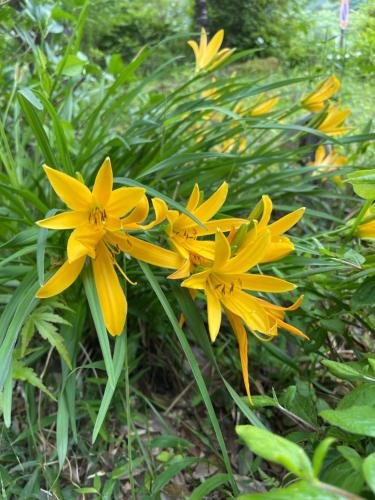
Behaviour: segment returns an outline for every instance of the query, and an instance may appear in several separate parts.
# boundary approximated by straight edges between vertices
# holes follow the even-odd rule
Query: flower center
[[[210,277],[212,285],[215,291],[220,295],[226,296],[230,295],[237,289],[241,289],[241,280],[237,279],[235,279],[229,280],[225,282],[219,278],[215,276]]]
[[[98,206],[94,206],[89,212],[89,222],[98,226],[99,225],[105,224],[107,218],[106,210]]]

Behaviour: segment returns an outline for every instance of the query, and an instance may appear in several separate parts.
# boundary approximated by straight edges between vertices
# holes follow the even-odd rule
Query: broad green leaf
[[[236,432],[243,440],[248,447],[256,454],[269,461],[282,465],[299,477],[309,479],[313,479],[313,471],[311,463],[304,450],[294,443],[269,431],[250,425],[236,426]]]
[[[331,360],[322,360],[322,364],[327,367],[330,372],[337,377],[344,380],[357,381],[363,381],[370,380],[375,382],[375,377],[371,377],[370,375],[367,375],[366,371],[362,370],[360,366],[356,366],[352,364],[333,361]]]
[[[364,459],[362,467],[363,467],[363,473],[366,481],[369,487],[374,494],[375,492],[375,453],[372,453]]]
[[[70,55],[67,57],[62,59],[57,67],[57,73],[61,74],[65,76],[72,77],[78,76],[82,73],[84,68],[86,64],[86,61],[76,55]]]
[[[338,404],[337,409],[343,410],[349,408],[353,406],[375,406],[375,383],[366,382],[359,385],[341,399]]]
[[[330,424],[337,426],[346,431],[352,433],[366,436],[375,437],[375,408],[368,406],[354,406],[350,408],[341,410],[338,409],[334,410],[325,410],[320,412],[320,416]]]
[[[360,170],[362,171],[352,173],[347,176],[347,181],[352,184],[354,190],[357,195],[364,199],[370,200],[375,199],[375,170]]]
[[[338,490],[335,494],[335,488],[329,485],[324,486],[319,483],[315,484],[311,484],[305,481],[299,481],[291,486],[272,490],[266,493],[253,493],[242,495],[237,500],[294,500],[342,500],[349,497],[343,497]],[[355,500],[359,500],[358,496]]]
[[[375,304],[375,277],[370,277],[363,282],[357,289],[352,296],[351,303],[354,308],[360,308],[364,306],[373,305]]]

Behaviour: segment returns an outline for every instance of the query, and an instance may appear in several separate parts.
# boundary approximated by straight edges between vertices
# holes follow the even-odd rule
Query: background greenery
[[[215,73],[218,82],[211,82],[211,75],[195,77],[193,57],[186,43],[196,30],[191,2],[151,1],[68,1],[58,2],[10,2],[1,6],[0,71],[0,197],[0,255],[0,356],[1,408],[0,481],[2,498],[203,498],[266,497],[271,498],[371,498],[374,491],[375,382],[373,246],[350,236],[350,224],[363,204],[349,185],[338,186],[325,171],[313,176],[314,167],[305,166],[319,142],[332,145],[349,160],[341,175],[372,166],[374,152],[372,128],[375,12],[370,2],[353,2],[350,27],[340,50],[337,2],[266,2],[241,2],[229,12],[228,3],[208,1],[209,29],[226,28],[225,45],[253,51],[234,58],[232,62]],[[183,203],[197,180],[208,194],[225,179],[231,184],[225,214],[247,215],[263,193],[271,195],[278,215],[306,205],[306,216],[293,232],[297,253],[263,268],[297,283],[306,301],[289,319],[312,339],[305,343],[284,334],[268,345],[248,338],[254,408],[244,398],[236,341],[227,324],[213,347],[207,341],[204,315],[179,288],[167,281],[163,272],[127,261],[127,273],[140,285],[129,289],[128,331],[116,340],[108,338],[100,317],[90,274],[57,299],[39,302],[33,296],[45,273],[62,261],[66,235],[47,233],[33,224],[57,204],[40,169],[43,161],[70,174],[79,171],[90,185],[103,158],[110,155],[119,183],[134,179]],[[336,140],[299,127],[301,117],[300,98],[319,81],[334,72],[342,79],[341,103],[352,107],[351,134]],[[281,97],[274,114],[259,119],[232,117],[237,102],[252,104],[264,93]],[[246,137],[247,149],[220,153],[222,141]],[[220,97],[214,101],[202,98],[202,90],[215,87]],[[182,331],[176,320],[182,310],[189,321]],[[163,242],[163,233],[154,231],[150,237]],[[309,146],[301,139],[307,134],[314,139]],[[206,120],[214,110],[221,120]]]

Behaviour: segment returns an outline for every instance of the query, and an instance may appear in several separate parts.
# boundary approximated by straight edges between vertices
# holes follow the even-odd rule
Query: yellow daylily
[[[327,151],[325,146],[319,145],[315,153],[315,157],[313,162],[308,162],[306,166],[310,166],[325,167],[318,170],[315,170],[312,175],[318,175],[322,169],[325,172],[329,172],[333,171],[347,163],[347,158],[336,153],[332,148]],[[333,178],[336,183],[342,184],[342,179],[338,176],[334,176]]]
[[[375,237],[375,219],[363,223],[359,225],[356,231],[355,235],[360,238],[365,238],[374,239]],[[371,217],[369,216],[374,216],[374,213],[369,210],[366,213],[366,218]]]
[[[229,152],[236,151],[237,153],[241,153],[246,150],[247,144],[247,139],[244,137],[232,137],[228,139],[227,139],[222,143],[215,146],[214,146],[213,150],[222,153],[231,153]]]
[[[204,28],[202,26],[199,47],[195,40],[190,40],[187,42],[194,52],[196,61],[196,72],[206,69],[213,69],[221,63],[233,53],[235,49],[228,49],[228,48],[220,50],[224,36],[224,30],[219,30],[213,37],[209,43],[207,40],[207,34]]]
[[[148,202],[143,188],[133,188],[123,187],[113,190],[113,175],[110,161],[108,157],[100,167],[92,192],[79,180],[49,167],[43,167],[54,190],[70,210],[36,223],[41,227],[52,229],[74,229],[69,238],[67,246],[67,260],[36,294],[37,298],[46,298],[61,293],[75,281],[83,268],[87,256],[91,257],[95,281],[104,321],[110,334],[119,335],[123,332],[127,311],[127,302],[115,271],[115,266],[124,274],[114,258],[119,250],[118,238],[126,240],[126,251],[129,255],[149,263],[176,270],[182,265],[182,259],[178,254],[158,247],[122,232],[131,229],[149,229],[166,218],[167,207],[164,201],[154,198],[155,220],[145,225],[139,224],[147,218],[149,210]]]
[[[284,234],[296,224],[301,219],[306,209],[302,207],[282,217],[273,223],[269,224],[271,217],[273,206],[272,201],[268,195],[263,195],[261,200],[249,216],[249,220],[256,220],[256,227],[249,227],[249,231],[241,239],[239,246],[240,249],[249,245],[264,231],[268,231],[270,235],[270,240],[269,245],[260,262],[264,263],[276,261],[286,256],[294,250],[294,245],[290,239]],[[235,240],[236,236],[234,233],[230,239]]]
[[[340,82],[334,74],[326,80],[320,83],[314,91],[305,97],[302,101],[302,106],[313,112],[319,112],[323,110],[325,106],[325,102],[333,96],[340,88]]]
[[[214,260],[214,241],[202,241],[197,238],[208,235],[215,234],[218,228],[225,232],[229,231],[233,228],[237,228],[241,225],[249,222],[245,219],[231,218],[212,220],[225,202],[228,192],[228,184],[224,182],[207,200],[203,201],[201,191],[196,183],[186,205],[186,209],[201,222],[201,226],[188,216],[175,210],[169,210],[167,216],[169,223],[165,231],[172,246],[181,256],[184,260],[184,266],[171,276],[174,278],[184,278],[190,274],[190,266],[192,262],[198,263],[200,259]]]
[[[263,102],[260,102],[263,100],[264,96],[263,94],[258,100],[254,108],[253,107],[250,113],[251,116],[258,116],[266,114],[272,112],[274,107],[276,106],[279,101],[278,97],[271,98]]]
[[[328,135],[333,136],[343,135],[352,129],[349,127],[344,127],[343,124],[346,119],[350,114],[352,112],[348,109],[344,109],[340,110],[339,107],[330,106],[328,109],[327,114],[323,120],[320,124],[317,129],[322,132]]]
[[[210,267],[204,266],[203,271],[194,274],[182,282],[182,286],[192,290],[203,290],[206,298],[207,304],[208,327],[211,339],[214,342],[220,330],[223,308],[232,325],[239,341],[244,380],[247,392],[250,399],[247,362],[247,336],[243,323],[254,334],[262,340],[270,340],[278,334],[278,328],[283,328],[299,336],[306,337],[302,332],[284,321],[285,308],[280,307],[247,293],[247,291],[280,293],[295,290],[295,285],[282,279],[270,276],[257,274],[249,274],[248,271],[261,262],[271,242],[271,236],[269,231],[264,231],[250,244],[242,247],[233,257],[229,241],[219,229],[215,236],[215,244],[214,259]],[[299,301],[290,308],[296,308],[300,305]]]

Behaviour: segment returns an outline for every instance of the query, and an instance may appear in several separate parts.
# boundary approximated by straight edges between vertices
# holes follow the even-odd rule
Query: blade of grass
[[[206,407],[214,431],[221,450],[223,460],[230,479],[232,489],[235,495],[239,493],[233,474],[229,456],[225,444],[221,429],[214,410],[208,391],[198,364],[186,338],[185,334],[179,325],[175,315],[164,293],[161,288],[159,283],[148,265],[139,261],[139,265],[150,284],[162,306],[175,332],[190,366]]]

